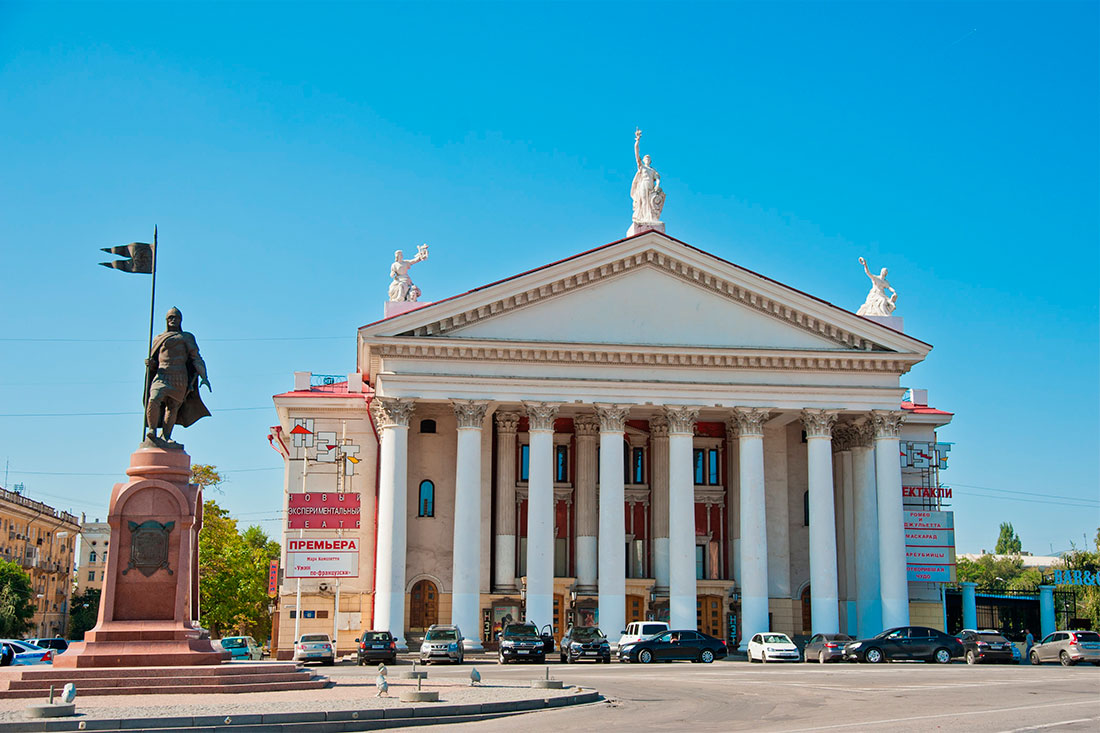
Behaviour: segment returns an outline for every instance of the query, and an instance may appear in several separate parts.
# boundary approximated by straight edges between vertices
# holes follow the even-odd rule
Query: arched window
[[[434,517],[434,485],[432,481],[428,480],[420,482],[418,498],[418,517]]]
[[[420,421],[420,433],[429,433],[433,434],[437,432],[436,427],[436,421],[432,419],[425,419]]]
[[[90,552],[89,557],[89,562],[94,564],[97,560],[97,554],[94,550]]]

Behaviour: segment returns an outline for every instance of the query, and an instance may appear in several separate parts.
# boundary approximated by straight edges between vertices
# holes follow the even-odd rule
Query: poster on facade
[[[361,500],[359,492],[297,492],[288,494],[287,525],[288,529],[356,529],[360,527]]]
[[[285,578],[324,578],[359,577],[359,540],[338,538],[333,539],[296,538],[287,540],[287,557]]]
[[[903,512],[904,525],[906,530],[914,529],[919,530],[953,530],[953,511],[921,511],[911,510]]]
[[[943,583],[955,582],[955,565],[907,565],[907,577],[908,581],[934,582],[945,582]]]
[[[949,511],[904,511],[904,525],[908,581],[935,582],[954,582],[956,578],[956,567],[953,513]]]

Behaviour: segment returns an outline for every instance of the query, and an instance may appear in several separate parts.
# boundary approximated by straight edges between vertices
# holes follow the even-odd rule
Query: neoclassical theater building
[[[870,633],[911,622],[943,628],[940,586],[908,580],[903,511],[923,501],[904,497],[903,486],[928,485],[929,476],[903,466],[905,441],[933,442],[952,414],[929,407],[925,391],[905,389],[901,379],[932,347],[898,328],[900,319],[860,316],[651,229],[438,302],[388,304],[389,316],[359,328],[357,369],[345,379],[297,373],[293,390],[274,397],[279,422],[269,439],[285,459],[286,507],[297,492],[359,493],[360,513],[340,528],[321,517],[284,532],[284,540],[337,537],[357,539],[357,571],[342,578],[293,579],[284,556],[276,637],[280,655],[289,655],[295,633],[334,632],[348,651],[361,629],[388,629],[404,642],[434,623],[457,623],[469,649],[491,644],[502,622],[523,619],[552,627],[558,638],[571,624],[596,623],[614,640],[630,620],[668,619],[674,628],[695,628],[743,645],[756,631]]]

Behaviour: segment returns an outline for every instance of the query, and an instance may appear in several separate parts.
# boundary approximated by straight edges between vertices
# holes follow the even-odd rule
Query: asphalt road
[[[550,676],[571,685],[597,688],[608,700],[604,703],[526,715],[522,717],[441,727],[459,733],[515,732],[517,726],[527,730],[627,730],[882,731],[1100,731],[1100,667],[969,666],[959,663],[940,665],[922,663],[866,664],[755,664],[726,660],[707,665],[682,662],[650,665],[549,664]],[[506,665],[479,659],[472,662],[487,683],[495,679],[522,680],[544,677],[546,666]],[[432,665],[429,676],[468,678],[471,661],[461,667]],[[346,664],[320,670],[338,681],[343,674],[355,674]]]

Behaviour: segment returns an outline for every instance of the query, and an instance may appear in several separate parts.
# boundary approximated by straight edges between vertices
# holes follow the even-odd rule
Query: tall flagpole
[[[147,353],[147,358],[151,356],[154,329],[155,309],[155,293],[157,250],[157,227],[155,224],[154,231],[154,241],[152,249],[152,269],[149,338]],[[148,412],[147,407],[149,379],[149,372],[152,367],[147,366],[145,382],[143,388],[145,392],[143,395],[143,404],[146,408],[144,411],[141,441],[144,442],[148,426]]]

